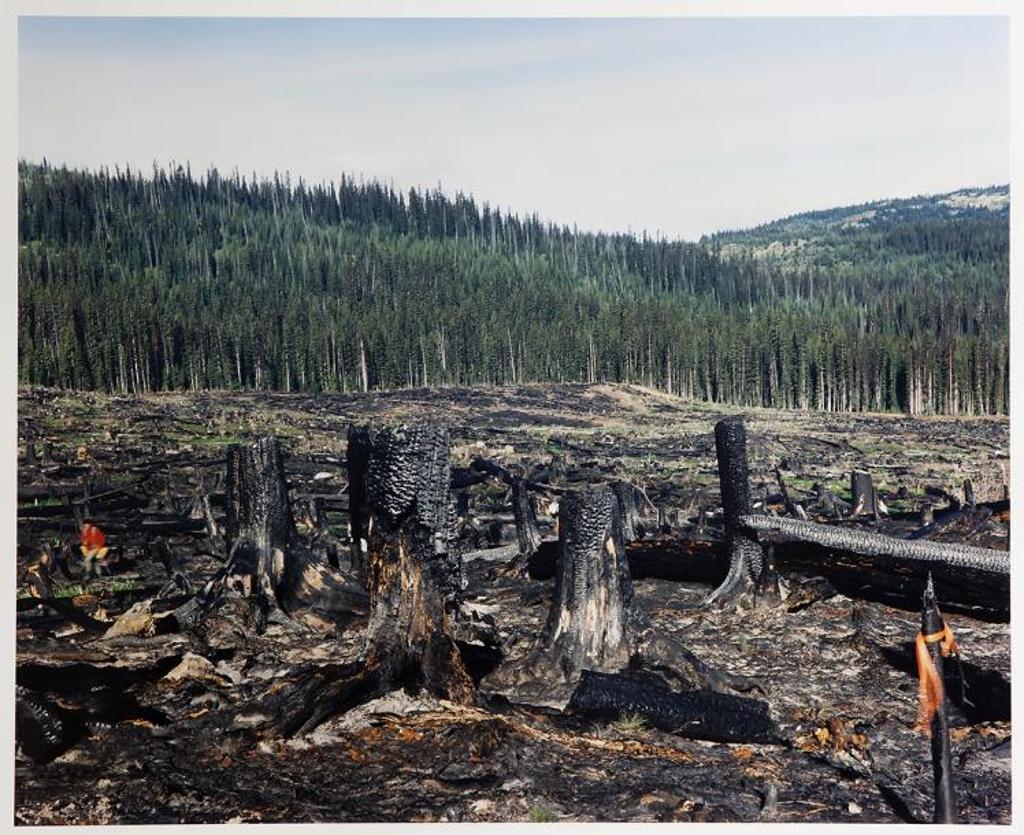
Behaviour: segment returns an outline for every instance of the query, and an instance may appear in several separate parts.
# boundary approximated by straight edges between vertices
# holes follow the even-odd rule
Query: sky
[[[542,19],[318,19],[56,18],[24,17],[19,20],[19,157],[79,167],[130,165],[150,172],[154,162],[266,175],[279,171],[314,182],[339,179],[343,172],[391,182],[397,188],[442,186],[496,206],[593,231],[633,231],[692,239],[715,231],[745,227],[802,211],[1008,182],[1010,161],[1009,28],[1006,18]]]

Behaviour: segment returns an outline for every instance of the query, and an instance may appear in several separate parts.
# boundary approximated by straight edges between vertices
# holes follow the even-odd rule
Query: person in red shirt
[[[91,523],[87,523],[82,527],[80,549],[83,556],[87,576],[100,576],[100,568],[106,566],[105,558],[109,550],[105,536],[99,527]]]

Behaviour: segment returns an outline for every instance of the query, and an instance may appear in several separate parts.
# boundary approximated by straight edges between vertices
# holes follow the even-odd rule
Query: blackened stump
[[[541,547],[543,540],[537,522],[535,507],[525,479],[521,478],[514,478],[511,483],[511,499],[517,538],[517,552],[515,558],[499,570],[500,575],[526,576],[529,572],[531,560]]]
[[[629,662],[631,637],[640,625],[639,612],[633,604],[632,586],[616,528],[617,509],[613,494],[607,490],[566,494],[560,504],[559,558],[555,588],[555,601],[549,613],[542,637],[543,652],[566,678],[573,678],[583,669],[621,669]]]
[[[287,486],[279,443],[275,437],[265,437],[249,445],[232,445],[227,452],[226,509],[225,535],[229,554],[228,565],[239,561],[246,566],[245,576],[252,572],[253,594],[261,606],[273,611],[280,608],[277,591],[284,581],[284,554],[297,539],[288,501]]]
[[[441,427],[425,424],[376,431],[367,428],[356,431],[367,453],[364,458],[349,458],[350,475],[355,475],[362,487],[350,500],[360,499],[358,516],[366,543],[365,570],[370,607],[366,646],[359,662],[332,671],[318,670],[284,700],[278,725],[285,734],[309,731],[331,716],[398,687],[418,689],[458,702],[471,702],[474,688],[452,637],[452,625],[461,592],[462,576],[460,557],[451,546],[452,534],[448,432]],[[354,462],[362,460],[363,471],[353,472]]]
[[[749,478],[747,461],[745,424],[741,416],[720,420],[715,427],[715,438],[725,526],[726,545],[729,556],[729,569],[726,578],[705,600],[705,605],[729,605],[749,595],[760,576],[763,561],[761,547],[756,537],[739,523],[740,518],[750,513]]]
[[[853,506],[850,515],[854,517],[864,515],[871,515],[877,520],[880,516],[880,508],[876,490],[869,472],[854,469],[851,473],[851,501]]]
[[[346,458],[348,481],[350,540],[351,538],[350,562],[353,572],[361,576],[365,566],[365,552],[366,544],[364,511],[366,503],[365,477],[371,452],[370,427],[358,427],[350,425],[348,431]]]
[[[518,478],[513,481],[511,488],[512,505],[517,537],[521,558],[525,560],[539,549],[542,537],[538,527],[534,504],[524,479]]]
[[[634,599],[632,582],[624,547],[620,508],[612,490],[604,489],[564,494],[560,505],[559,554],[553,602],[536,648],[519,664],[506,666],[484,681],[487,689],[526,702],[563,706],[583,671],[618,672],[636,665],[648,666],[686,689],[707,688],[720,691],[753,689],[757,685],[742,678],[712,670],[672,638],[656,633]]]
[[[637,487],[627,482],[613,482],[610,486],[615,496],[620,512],[623,540],[627,544],[643,539],[646,532],[642,522],[637,504]]]
[[[297,534],[288,500],[288,490],[280,447],[277,438],[269,435],[251,444],[229,446],[227,459],[225,539],[228,552],[226,564],[188,602],[175,611],[175,617],[184,628],[194,628],[230,588],[251,599],[257,608],[257,625],[261,630],[269,618],[284,622],[298,613],[315,624],[323,625],[347,620],[352,614],[365,611],[366,594],[359,582],[334,571],[303,544]]]

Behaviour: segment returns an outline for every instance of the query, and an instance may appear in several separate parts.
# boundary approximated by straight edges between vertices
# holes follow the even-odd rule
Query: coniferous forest
[[[19,380],[23,383],[127,393],[191,389],[241,389],[319,392],[401,387],[559,381],[631,381],[696,399],[749,406],[960,414],[1007,413],[1009,400],[1007,188],[1001,187],[799,215],[751,230],[723,233],[692,243],[628,234],[593,234],[502,211],[460,193],[413,189],[401,194],[384,183],[342,177],[339,183],[314,185],[276,175],[272,180],[164,169],[80,171],[24,162],[19,165]]]

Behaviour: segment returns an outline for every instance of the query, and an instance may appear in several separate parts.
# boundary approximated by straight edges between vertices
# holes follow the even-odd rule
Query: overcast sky
[[[719,229],[743,227],[804,210],[1009,181],[1009,33],[1005,18],[829,19],[490,20],[126,19],[21,18],[19,26],[19,153],[23,158],[84,166],[189,162],[197,174],[213,163],[223,172],[284,172],[316,182],[350,172],[393,182],[397,188],[437,184],[510,209],[593,230],[657,232],[692,239]]]

